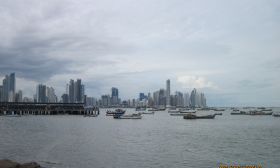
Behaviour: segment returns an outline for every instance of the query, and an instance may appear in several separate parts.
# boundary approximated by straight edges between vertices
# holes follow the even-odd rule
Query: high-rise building
[[[184,105],[183,93],[182,93],[178,91],[177,90],[175,94],[175,98],[176,106],[179,107],[183,107]]]
[[[69,95],[68,94],[64,94],[60,97],[62,98],[62,103],[69,103]]]
[[[119,100],[118,96],[119,96],[118,92],[118,88],[112,87],[111,92],[111,104],[114,105],[118,105],[119,104]]]
[[[169,78],[166,82],[166,106],[169,107],[170,105],[170,82]]]
[[[69,103],[74,103],[75,101],[75,90],[74,81],[75,80],[71,79],[68,86],[68,91],[69,99]]]
[[[188,93],[185,93],[184,96],[184,107],[189,107],[190,103],[190,98]]]
[[[3,102],[3,87],[4,86],[0,85],[0,102]]]
[[[57,97],[55,93],[55,91],[53,87],[47,87],[47,96],[46,94],[47,98],[47,102],[52,103],[56,103],[57,101]]]
[[[47,101],[47,97],[46,93],[47,95],[46,85],[40,84],[37,86],[36,93],[36,102],[41,103],[46,103]]]
[[[111,105],[110,102],[110,96],[108,95],[102,95],[101,98],[101,103],[103,107],[109,107]]]
[[[22,102],[23,100],[22,96],[22,92],[20,89],[15,95],[15,102]]]
[[[69,103],[84,103],[85,87],[82,83],[81,79],[77,79],[76,83],[72,78],[69,83],[66,87],[67,87],[66,90],[69,97]]]
[[[197,105],[197,92],[195,88],[194,88],[191,93],[190,98],[190,103],[191,107],[196,107]]]
[[[16,84],[15,73],[11,73],[10,75],[6,75],[4,79],[3,79],[2,98],[3,100],[1,101],[10,102],[14,102],[15,100],[15,96]]]

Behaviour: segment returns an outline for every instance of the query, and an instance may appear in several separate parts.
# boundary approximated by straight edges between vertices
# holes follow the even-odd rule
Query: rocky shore
[[[0,160],[0,168],[42,168],[39,164],[35,162],[25,163],[21,164],[14,161],[8,160],[4,159],[6,160]]]

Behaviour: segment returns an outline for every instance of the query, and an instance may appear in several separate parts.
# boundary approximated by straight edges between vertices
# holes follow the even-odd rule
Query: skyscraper
[[[36,93],[36,102],[41,103],[45,103],[47,102],[46,89],[46,85],[40,84],[37,86]]]
[[[15,73],[11,73],[9,77],[9,102],[14,102],[15,100],[15,96],[16,84]]]
[[[54,103],[58,102],[57,101],[57,97],[55,93],[55,91],[53,87],[47,87],[47,102]]]
[[[22,102],[23,100],[22,96],[22,92],[20,89],[15,95],[15,102]]]
[[[113,105],[118,105],[119,98],[118,97],[118,88],[112,87],[111,92],[111,98],[112,102],[111,100],[112,104]]]
[[[75,80],[71,79],[68,86],[69,87],[68,90],[69,99],[69,103],[74,103],[75,101],[75,92],[74,81]]]
[[[196,96],[197,92],[195,88],[194,88],[191,93],[190,98],[190,103],[191,107],[196,107],[197,103],[197,94]]]
[[[169,78],[166,82],[166,106],[169,107],[170,105],[170,82]]]
[[[66,90],[69,97],[69,103],[83,103],[84,101],[84,93],[85,87],[82,83],[81,79],[77,79],[76,83],[72,78],[69,83],[68,85],[67,83],[67,88]]]
[[[2,101],[10,102],[14,102],[15,100],[15,96],[16,84],[15,73],[11,73],[10,75],[6,75],[4,79],[3,80],[2,97]]]
[[[0,85],[0,102],[3,102],[3,87],[4,86]]]

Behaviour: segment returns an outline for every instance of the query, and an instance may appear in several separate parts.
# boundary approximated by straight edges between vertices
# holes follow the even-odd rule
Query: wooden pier
[[[99,114],[99,108],[97,107],[87,107],[85,108],[83,103],[40,103],[20,102],[0,102],[0,115],[6,115],[10,114],[21,115],[61,115],[65,114],[74,115],[81,115],[96,114],[97,111]]]

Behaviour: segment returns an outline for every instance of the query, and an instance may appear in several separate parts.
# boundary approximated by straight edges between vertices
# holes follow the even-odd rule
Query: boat
[[[188,115],[184,115],[183,118],[186,119],[214,119],[216,115],[215,114],[211,115],[199,116],[192,114],[186,114]]]
[[[117,109],[114,111],[109,111],[109,109],[106,113],[106,116],[110,116],[119,115],[123,115],[125,112],[126,111],[121,109]]]
[[[153,111],[151,112],[141,112],[141,114],[154,114],[156,112]]]
[[[223,115],[223,113],[215,113],[215,115]]]
[[[187,115],[192,113],[170,113],[170,116],[184,116]]]
[[[244,111],[239,111],[241,112],[232,112],[229,114],[234,115],[248,115],[248,113]]]
[[[142,119],[141,113],[133,113],[135,114],[123,115],[114,115],[113,118],[116,119]]]
[[[280,114],[278,113],[273,113],[273,116],[276,117],[280,117]]]
[[[225,109],[212,109],[215,111],[225,111]]]
[[[272,115],[273,112],[267,112],[267,113],[262,111],[258,111],[254,110],[256,111],[251,111],[250,110],[249,115]]]
[[[179,113],[196,113],[196,110],[186,110],[184,111],[179,111]]]

